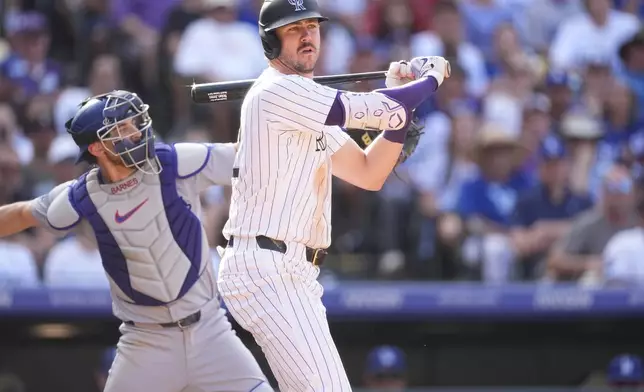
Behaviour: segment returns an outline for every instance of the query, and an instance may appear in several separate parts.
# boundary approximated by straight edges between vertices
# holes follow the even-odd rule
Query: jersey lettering
[[[327,145],[326,138],[324,134],[322,134],[322,135],[316,138],[316,152],[325,151],[327,147]]]
[[[117,186],[111,188],[111,193],[113,194],[117,194],[122,192],[139,184],[139,182],[137,178],[132,178],[126,182],[122,183]]]

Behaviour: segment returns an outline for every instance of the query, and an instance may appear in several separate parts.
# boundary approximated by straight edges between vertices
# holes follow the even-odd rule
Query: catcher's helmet
[[[281,43],[275,33],[277,28],[302,20],[309,19],[317,19],[321,22],[329,20],[321,14],[319,6],[316,0],[265,0],[261,8],[259,15],[259,32],[262,42],[265,54],[268,59],[274,59],[279,56],[281,49]]]
[[[114,150],[107,148],[111,153],[120,158],[126,167],[134,167],[144,172],[150,171],[157,174],[160,166],[155,164],[156,156],[154,145],[155,136],[151,127],[152,121],[148,114],[148,106],[134,93],[123,90],[117,90],[109,93],[92,97],[84,101],[76,114],[66,124],[67,131],[81,150],[77,162],[84,161],[95,163],[95,159],[88,150],[90,144],[99,141],[103,144],[108,141],[112,143]],[[124,123],[130,121],[140,132],[139,138],[133,140],[132,135],[121,131]]]

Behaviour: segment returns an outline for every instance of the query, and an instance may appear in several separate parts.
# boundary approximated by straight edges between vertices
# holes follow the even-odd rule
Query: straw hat
[[[478,163],[491,148],[505,148],[514,150],[517,155],[517,159],[520,159],[520,155],[525,151],[525,148],[513,134],[505,130],[497,124],[488,122],[481,127],[477,136],[474,149],[474,160]]]
[[[561,128],[561,132],[564,137],[570,139],[592,140],[596,140],[600,138],[605,134],[601,123],[592,116],[586,113],[578,111],[571,111],[562,117]]]

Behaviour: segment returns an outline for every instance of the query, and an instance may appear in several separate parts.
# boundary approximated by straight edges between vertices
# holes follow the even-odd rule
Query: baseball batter
[[[117,91],[86,100],[66,126],[81,150],[80,159],[97,165],[77,180],[59,185],[48,194],[30,202],[22,202],[0,207],[0,238],[40,225],[60,234],[70,233],[95,239],[110,283],[114,314],[123,321],[116,355],[105,388],[109,392],[137,392],[144,391],[167,392],[193,391],[197,392],[272,391],[257,363],[232,329],[220,304],[209,248],[201,221],[200,192],[214,184],[230,184],[236,145],[184,143],[173,145],[155,144],[148,108],[135,93]]]
[[[218,283],[227,308],[243,328],[251,332],[265,354],[282,391],[350,391],[351,387],[339,355],[331,336],[322,300],[322,287],[316,280],[330,242],[331,222],[331,183],[332,175],[366,190],[379,190],[398,161],[405,138],[405,130],[412,117],[412,110],[434,93],[449,73],[449,64],[442,57],[426,57],[391,64],[386,81],[388,88],[368,93],[348,93],[316,84],[312,78],[320,47],[320,22],[327,20],[320,14],[315,0],[265,0],[259,15],[260,33],[269,66],[257,80],[242,102],[239,149],[234,163],[230,215],[223,231],[228,243],[222,257]],[[364,152],[343,129],[375,129],[383,131]]]

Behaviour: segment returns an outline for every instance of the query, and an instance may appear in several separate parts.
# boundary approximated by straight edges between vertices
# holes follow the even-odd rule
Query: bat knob
[[[447,78],[449,78],[451,74],[451,67],[450,62],[446,60],[446,64],[444,77]]]

